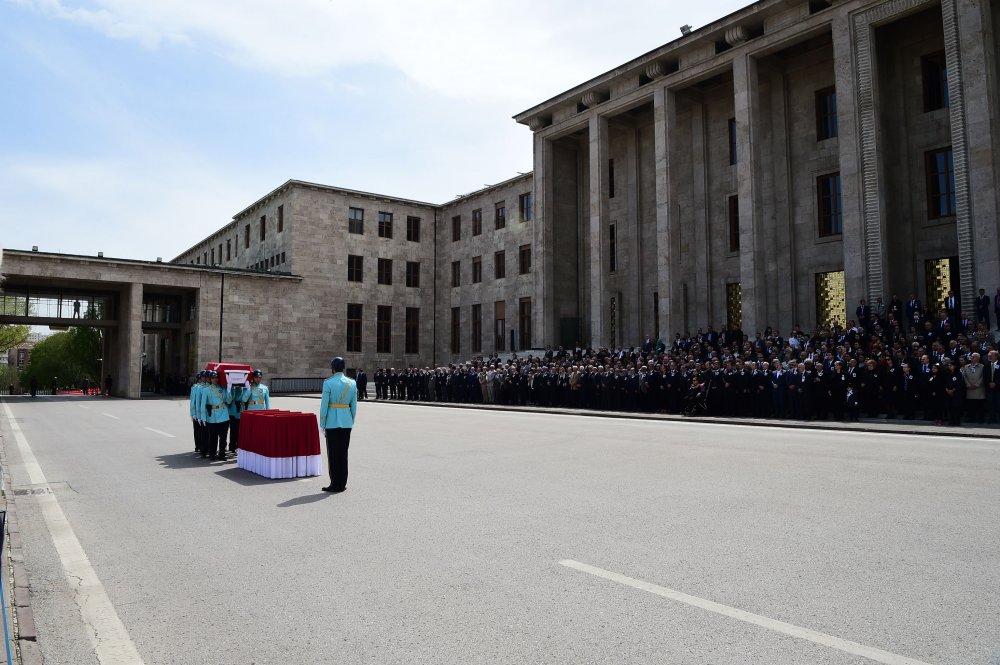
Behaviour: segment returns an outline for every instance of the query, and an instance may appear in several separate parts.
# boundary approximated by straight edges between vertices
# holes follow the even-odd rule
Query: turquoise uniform
[[[347,377],[343,373],[339,372],[324,381],[320,408],[319,423],[321,429],[346,428],[353,428],[357,407],[357,389],[356,382]]]
[[[243,390],[242,400],[245,405],[244,410],[248,411],[265,410],[270,410],[269,392],[267,386],[260,384],[258,385],[253,385],[247,390]]]
[[[202,420],[209,424],[216,423],[228,422],[229,418],[229,413],[226,392],[220,386],[208,384],[202,391],[203,398],[202,399],[200,412]]]
[[[242,393],[246,389],[242,386],[233,386],[231,393],[227,395],[227,402],[229,406],[229,418],[238,420],[243,409],[241,408],[243,404]]]

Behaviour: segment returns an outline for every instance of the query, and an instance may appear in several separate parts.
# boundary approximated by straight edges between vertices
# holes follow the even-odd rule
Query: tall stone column
[[[742,294],[742,329],[753,332],[761,328],[766,321],[766,286],[762,259],[757,252],[763,233],[759,208],[757,204],[760,188],[758,168],[760,143],[763,119],[760,113],[757,64],[756,60],[748,55],[743,55],[734,59],[733,68],[736,128],[740,250],[740,275]]]
[[[991,93],[989,82],[996,82],[996,65],[987,36],[992,29],[989,3],[972,0],[941,0],[943,28],[948,75],[949,103],[956,201],[956,226],[962,299],[965,308],[972,312],[978,288],[985,288],[990,295],[1000,273],[1000,252],[998,248],[997,217],[997,174],[995,164],[997,143],[991,116],[997,112],[995,93]]]
[[[589,154],[590,166],[589,170],[590,230],[590,308],[591,348],[599,348],[607,345],[609,331],[605,316],[606,308],[605,299],[607,266],[605,246],[605,238],[607,223],[607,198],[605,191],[608,169],[608,124],[607,119],[592,111],[589,123]]]
[[[555,280],[554,257],[554,242],[553,153],[552,143],[537,132],[533,136],[534,150],[533,199],[534,208],[533,235],[537,267],[534,277],[534,308],[537,313],[533,322],[533,339],[540,341],[542,345],[557,345],[559,333],[555,310],[554,288]]]
[[[117,359],[116,365],[117,373],[112,375],[115,394],[132,399],[138,399],[141,393],[142,343],[142,315],[143,283],[131,283],[122,290],[119,305],[119,321]]]
[[[679,254],[675,244],[675,220],[671,210],[676,210],[676,199],[672,175],[670,149],[676,134],[676,94],[668,88],[660,87],[654,91],[654,130],[657,238],[657,272],[656,281],[659,297],[660,334],[669,345],[678,324],[674,316],[675,299],[673,292],[672,265]]]

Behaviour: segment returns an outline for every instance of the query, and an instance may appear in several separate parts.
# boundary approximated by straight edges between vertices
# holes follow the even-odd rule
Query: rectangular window
[[[245,227],[245,248],[249,248],[250,244],[250,224],[246,224]]]
[[[477,209],[472,212],[472,235],[477,236],[482,234],[482,209]]]
[[[392,306],[377,306],[376,345],[376,353],[391,353],[392,348],[391,339]]]
[[[461,216],[452,216],[452,241],[455,242],[461,240]]]
[[[738,195],[733,195],[728,197],[728,218],[729,240],[729,252],[740,252],[740,235],[739,212],[739,200]]]
[[[617,243],[616,224],[612,222],[609,227],[609,269],[613,274],[617,269]]]
[[[500,352],[504,351],[506,347],[505,308],[505,301],[496,301],[494,305],[494,348],[496,352]]]
[[[482,283],[482,260],[480,256],[477,256],[472,258],[472,283]]]
[[[231,240],[227,239],[226,242],[226,261],[232,260],[231,259]]]
[[[522,350],[531,348],[532,307],[530,297],[526,297],[519,300],[519,327],[520,347]]]
[[[737,143],[736,120],[735,118],[729,118],[728,123],[729,160],[729,165],[735,165],[737,162]]]
[[[532,191],[519,195],[519,207],[521,219],[523,222],[531,221],[533,217]]]
[[[451,284],[452,288],[460,286],[460,261],[453,261],[451,264]]]
[[[471,349],[473,353],[481,353],[482,349],[482,304],[474,304],[472,307],[472,326]]]
[[[283,205],[279,205],[277,209],[277,232],[279,233],[283,232]]]
[[[393,214],[390,212],[380,212],[378,214],[378,237],[390,239],[393,237]]]
[[[232,242],[233,246],[233,254],[234,256],[238,256],[239,235],[238,232],[237,232]]]
[[[828,236],[842,234],[842,214],[840,177],[839,173],[834,173],[817,177],[819,236]]]
[[[506,213],[505,202],[495,203],[495,229],[499,230],[505,228],[506,222]]]
[[[929,112],[949,106],[948,75],[944,51],[922,57],[922,72],[924,111]]]
[[[223,245],[220,241],[218,248],[218,255],[219,263],[221,264],[223,260],[222,257],[222,249]]]
[[[406,262],[406,287],[418,288],[420,285],[420,262]]]
[[[414,242],[420,242],[420,230],[421,218],[413,216],[407,216],[407,241]]]
[[[505,251],[500,251],[495,253],[494,257],[495,279],[503,279],[505,276]]]
[[[383,285],[392,285],[392,260],[380,258],[377,261],[378,284]]]
[[[615,182],[614,163],[614,159],[608,159],[608,186],[609,198],[615,198]]]
[[[281,264],[285,264],[286,261],[285,256],[285,252],[283,251],[280,256],[281,258]]]
[[[460,353],[460,307],[453,307],[451,310],[451,326],[450,351],[452,354],[456,354]]]
[[[834,86],[817,91],[815,94],[815,105],[817,132],[817,141],[821,141],[836,137],[838,136],[838,121],[836,101],[836,92]]]
[[[405,335],[404,352],[408,354],[415,354],[419,353],[419,308],[407,307],[405,314]]]
[[[266,236],[266,215],[260,217],[260,229],[259,233],[261,241],[264,241]]]
[[[927,185],[928,215],[930,219],[937,219],[956,215],[956,202],[952,148],[948,147],[943,149],[925,153]]]
[[[364,214],[364,209],[351,207],[349,209],[349,234],[363,234]]]
[[[215,265],[216,261],[215,260],[215,249],[213,248],[210,255],[211,257],[211,261],[210,265]]]
[[[355,282],[363,282],[363,256],[357,255],[348,255],[348,281]]]
[[[347,329],[346,350],[349,352],[361,352],[362,348],[362,304],[352,303],[347,303]]]
[[[519,274],[523,275],[531,272],[531,245],[523,245],[519,247]]]

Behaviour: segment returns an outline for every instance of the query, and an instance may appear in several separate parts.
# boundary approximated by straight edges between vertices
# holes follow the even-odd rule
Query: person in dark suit
[[[911,330],[919,320],[922,312],[922,305],[920,300],[916,298],[915,294],[911,293],[905,307],[907,323]],[[998,290],[998,295],[1000,295],[1000,290]]]
[[[1000,331],[1000,286],[996,290],[996,294],[994,297],[994,312],[997,322],[997,330]]]
[[[996,350],[991,350],[988,354],[987,362],[985,364],[985,375],[986,413],[989,423],[1000,423],[1000,355]]]
[[[357,370],[356,381],[359,399],[368,399],[367,388],[368,379],[367,375],[361,367]]]
[[[944,306],[949,318],[957,321],[961,314],[961,300],[959,296],[955,295],[954,291],[950,290],[944,301]]]
[[[985,323],[988,330],[990,326],[990,314],[989,316],[990,298],[985,293],[985,289],[980,288],[978,297],[976,299],[976,323]]]
[[[856,317],[860,325],[866,328],[868,327],[871,313],[871,308],[866,303],[865,299],[860,299],[858,307],[856,309]]]

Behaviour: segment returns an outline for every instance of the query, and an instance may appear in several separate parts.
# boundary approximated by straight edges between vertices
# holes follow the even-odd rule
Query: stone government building
[[[990,293],[1000,284],[997,171],[1000,131],[997,66],[1000,59],[1000,0],[761,0],[514,116],[534,133],[534,170],[442,205],[290,180],[239,213],[224,227],[165,265],[185,274],[185,307],[194,318],[165,365],[188,370],[216,357],[218,274],[229,274],[241,302],[225,301],[242,343],[226,340],[224,349],[279,376],[322,376],[332,353],[344,353],[350,368],[440,364],[494,352],[562,344],[631,345],[647,334],[669,336],[710,324],[737,324],[750,334],[772,324],[785,333],[797,322],[807,328],[848,319],[859,299],[915,295],[935,304],[952,288],[969,308],[979,287]],[[4,252],[4,274],[12,256],[30,273],[30,254]]]

